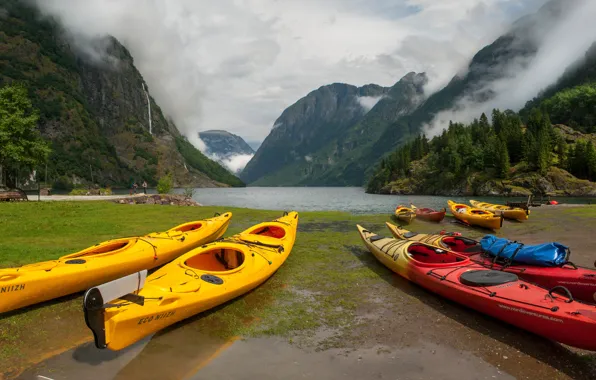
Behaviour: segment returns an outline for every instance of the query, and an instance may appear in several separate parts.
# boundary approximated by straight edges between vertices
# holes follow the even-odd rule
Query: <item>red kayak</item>
[[[361,237],[367,247],[376,258],[393,271],[413,282],[439,295],[478,311],[552,340],[586,350],[596,350],[596,307],[575,301],[568,295],[562,296],[553,292],[557,290],[568,291],[561,287],[548,290],[521,280],[514,273],[492,270],[474,262],[464,255],[417,241],[392,239],[376,235],[363,228],[358,226]]]
[[[521,278],[526,281],[531,282],[548,289],[559,286],[563,286],[569,290],[575,299],[585,302],[596,303],[596,270],[577,266],[570,262],[558,267],[543,267],[513,263],[494,261],[494,258],[483,253],[479,242],[462,236],[446,235],[435,235],[417,234],[392,225],[388,225],[393,235],[398,238],[425,242],[432,245],[443,247],[466,255],[473,261],[486,267],[493,269],[517,274]]]
[[[444,219],[446,212],[445,208],[440,211],[435,210],[430,208],[418,208],[413,205],[410,206],[416,211],[416,215],[418,219],[426,220],[427,221],[440,223]]]

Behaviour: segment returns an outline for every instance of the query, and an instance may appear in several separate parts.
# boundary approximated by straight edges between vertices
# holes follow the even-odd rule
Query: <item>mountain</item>
[[[244,167],[247,162],[251,159],[255,152],[241,137],[226,131],[220,130],[210,130],[198,133],[200,138],[205,144],[207,149],[205,153],[210,157],[216,160],[225,167],[227,167],[231,172],[236,173],[240,172]]]
[[[481,103],[490,101],[495,95],[489,88],[489,83],[503,78],[510,72],[531,59],[536,54],[538,47],[536,36],[547,28],[569,8],[564,1],[556,0],[548,3],[535,14],[524,17],[514,23],[510,31],[479,51],[473,58],[464,73],[457,75],[442,89],[425,99],[422,88],[428,80],[424,74],[409,74],[389,90],[389,94],[358,120],[346,120],[340,129],[343,133],[318,141],[313,148],[303,146],[297,151],[302,142],[295,139],[296,132],[274,128],[242,174],[244,181],[257,185],[363,185],[372,173],[375,164],[380,158],[413,138],[440,112],[455,108],[462,99]],[[308,129],[328,128],[329,121],[322,118],[309,120]],[[265,163],[284,151],[297,153],[273,164]],[[298,105],[300,101],[285,111],[275,124],[277,126],[286,112]],[[331,108],[320,113],[326,115],[335,111]],[[305,128],[298,123],[297,129]]]
[[[18,81],[28,88],[30,98],[40,114],[39,128],[43,137],[51,142],[52,152],[47,164],[48,182],[64,177],[75,183],[97,183],[103,185],[128,185],[132,179],[154,183],[167,172],[172,172],[176,186],[243,186],[242,182],[218,164],[208,159],[182,136],[172,121],[167,119],[150,94],[150,90],[135,66],[133,58],[125,47],[111,36],[82,43],[69,38],[54,20],[43,17],[25,1],[5,0],[0,6],[0,87]]]
[[[225,158],[237,155],[250,155],[255,153],[253,149],[240,137],[229,132],[221,130],[207,130],[199,133],[199,136],[205,144],[207,148],[207,154],[220,156]]]
[[[247,182],[257,185],[345,185],[360,184],[364,179],[359,171],[350,172],[350,165],[353,165],[352,156],[373,144],[382,133],[385,126],[415,109],[422,99],[422,87],[427,82],[424,74],[409,73],[392,87],[387,88],[372,84],[361,87],[338,83],[322,87],[310,93],[284,111],[274,124],[272,131],[262,144],[240,176]]]

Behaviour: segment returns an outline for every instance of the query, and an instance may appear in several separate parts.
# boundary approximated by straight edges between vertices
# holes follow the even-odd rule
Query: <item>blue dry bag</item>
[[[525,245],[521,243],[513,242],[507,239],[497,237],[493,235],[486,235],[481,241],[481,246],[484,252],[496,257],[510,260],[511,262],[539,266],[551,267],[560,266],[566,263],[568,258],[568,247],[556,242],[547,243],[536,245]]]

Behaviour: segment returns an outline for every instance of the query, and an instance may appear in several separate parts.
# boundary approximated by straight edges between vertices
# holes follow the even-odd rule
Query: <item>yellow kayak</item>
[[[88,289],[94,286],[146,269],[151,269],[167,263],[191,249],[212,241],[222,236],[227,229],[232,214],[229,212],[213,218],[182,224],[164,232],[154,233],[141,237],[133,237],[110,240],[58,259],[27,265],[17,268],[0,269],[0,313],[5,312]]]
[[[402,205],[398,205],[395,211],[395,215],[397,219],[407,224],[411,223],[413,219],[417,218],[416,217],[416,212],[411,208],[406,207]]]
[[[85,295],[84,308],[86,324],[93,331],[96,347],[114,350],[123,349],[144,337],[177,322],[212,308],[250,291],[268,279],[284,262],[292,250],[295,241],[298,221],[298,213],[291,212],[276,220],[256,225],[237,235],[204,245],[187,253],[145,278],[146,273],[142,272],[88,290]]]
[[[395,239],[403,240],[407,240],[424,243],[430,245],[451,250],[457,252],[467,254],[469,248],[475,248],[479,247],[479,242],[462,236],[458,233],[432,234],[416,233],[394,225],[390,223],[386,223],[386,225]],[[477,248],[472,252],[477,253]]]
[[[529,219],[529,210],[525,210],[521,208],[512,207],[503,205],[493,204],[471,200],[470,199],[470,204],[475,207],[484,210],[492,212],[497,214],[499,213],[503,214],[504,218],[522,221]]]
[[[476,226],[494,230],[501,229],[503,217],[500,215],[495,215],[494,213],[477,208],[471,207],[465,204],[456,203],[450,200],[449,199],[448,205],[451,212],[455,218],[467,225]]]

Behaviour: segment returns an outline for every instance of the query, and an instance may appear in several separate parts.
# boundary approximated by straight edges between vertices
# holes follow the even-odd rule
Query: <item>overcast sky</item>
[[[110,34],[119,39],[131,52],[153,95],[164,111],[170,115],[184,134],[197,145],[196,132],[211,129],[223,129],[239,135],[249,141],[263,140],[282,111],[309,92],[323,85],[339,82],[361,85],[372,83],[390,86],[409,71],[426,72],[432,77],[428,90],[436,90],[466,65],[476,51],[494,39],[513,21],[522,15],[537,10],[546,0],[228,0],[36,0],[43,10],[60,18],[72,33],[92,36]]]

